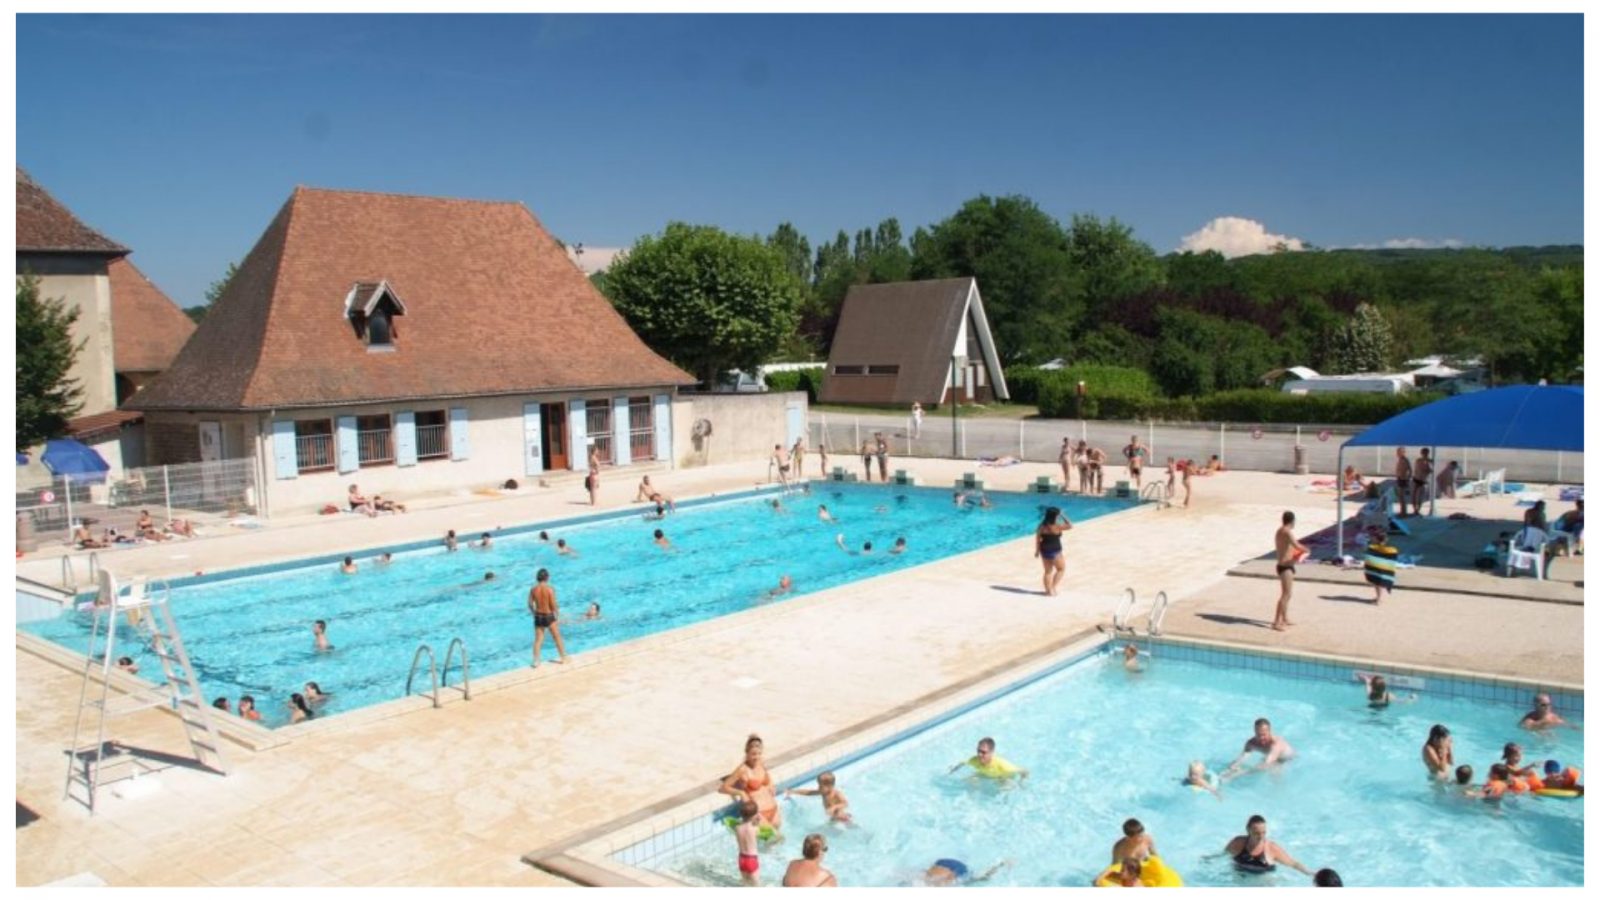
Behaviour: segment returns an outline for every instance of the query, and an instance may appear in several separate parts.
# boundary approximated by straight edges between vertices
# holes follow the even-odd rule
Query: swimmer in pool
[[[352,557],[348,556],[343,558],[340,571],[344,574],[354,574],[358,571],[357,566]]]
[[[1130,643],[1124,646],[1123,655],[1123,665],[1126,671],[1137,673],[1143,671],[1144,667],[1143,663],[1140,659],[1140,652],[1135,644]]]
[[[335,648],[329,643],[326,632],[327,628],[327,624],[325,620],[316,620],[313,625],[314,639],[314,649],[318,652],[330,652]]]
[[[906,539],[902,536],[897,538],[889,553],[893,555],[898,555],[904,553],[908,548]]]
[[[1382,709],[1395,702],[1411,702],[1417,699],[1415,693],[1403,698],[1397,697],[1388,691],[1385,678],[1381,675],[1361,673],[1357,676],[1366,684],[1368,707],[1375,709]]]
[[[655,529],[653,537],[653,541],[655,545],[663,549],[672,550],[673,546],[670,540],[666,537],[661,529]]]
[[[564,539],[557,539],[557,551],[558,555],[576,557],[579,555],[576,550],[569,546]]]
[[[969,765],[979,776],[998,779],[1008,779],[1014,776],[1024,779],[1028,778],[1029,771],[1006,760],[995,753],[996,743],[991,737],[985,737],[978,742],[975,755],[951,768],[948,773],[952,774]]]
[[[1224,772],[1221,779],[1225,780],[1242,775],[1241,766],[1245,758],[1252,753],[1260,753],[1264,755],[1263,761],[1251,771],[1261,771],[1288,761],[1294,758],[1294,750],[1286,739],[1273,734],[1270,721],[1265,718],[1258,718],[1254,724],[1254,735],[1246,741],[1240,753]]]
[[[935,861],[911,886],[938,887],[980,883],[986,881],[1011,864],[1011,860],[1005,860],[974,876],[967,865],[960,860],[952,858],[942,858]]]
[[[785,574],[780,577],[779,582],[777,587],[770,590],[767,595],[769,597],[776,597],[784,595],[791,591],[793,587],[793,582],[789,575]]]
[[[1436,724],[1431,728],[1422,750],[1422,758],[1431,776],[1440,779],[1446,778],[1453,764],[1453,739],[1448,728],[1441,724]]]
[[[1111,854],[1111,860],[1113,864],[1131,859],[1137,861],[1142,861],[1153,855],[1158,855],[1151,835],[1147,834],[1143,825],[1138,819],[1130,818],[1123,823],[1122,830],[1124,836],[1115,842]]]
[[[825,523],[838,524],[837,520],[828,510],[826,505],[819,505],[818,514],[819,520]]]
[[[786,798],[792,795],[817,796],[822,799],[825,813],[831,821],[843,823],[852,823],[853,819],[848,809],[849,803],[842,791],[837,788],[835,773],[826,771],[817,776],[817,789],[787,788],[783,794]]]
[[[1219,790],[1216,786],[1217,777],[1213,773],[1209,772],[1204,762],[1200,760],[1193,760],[1189,765],[1187,773],[1183,783],[1194,788],[1205,790],[1213,794],[1219,801],[1222,799]]]
[[[1293,858],[1279,845],[1269,839],[1266,820],[1261,815],[1252,815],[1247,822],[1247,834],[1234,837],[1225,847],[1224,855],[1231,856],[1239,870],[1257,873],[1270,871],[1280,864],[1293,868],[1308,876],[1313,876],[1313,871]]]

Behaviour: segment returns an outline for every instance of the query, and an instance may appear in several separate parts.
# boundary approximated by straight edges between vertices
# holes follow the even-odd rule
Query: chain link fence
[[[824,446],[848,468],[850,456],[881,432],[889,441],[891,456],[967,459],[1012,457],[1031,462],[1057,462],[1064,437],[1103,449],[1111,466],[1123,465],[1121,450],[1135,434],[1149,447],[1149,467],[1164,469],[1168,457],[1204,462],[1215,454],[1228,468],[1286,473],[1296,471],[1297,447],[1308,472],[1331,476],[1338,468],[1339,447],[1365,429],[1361,426],[1206,423],[1155,424],[1150,422],[1061,419],[1019,419],[924,417],[918,429],[911,418],[888,415],[845,415],[811,412],[807,442],[813,447]],[[1578,483],[1583,479],[1583,455],[1577,453],[1438,447],[1439,469],[1452,460],[1459,461],[1462,477],[1477,478],[1482,473],[1504,468],[1507,480],[1547,483]],[[1394,469],[1394,447],[1360,447],[1347,450],[1344,461],[1369,477],[1387,477]],[[1410,447],[1407,454],[1415,458],[1417,447]]]
[[[138,520],[147,511],[157,531],[166,534],[176,522],[178,532],[191,525],[199,535],[211,527],[257,514],[258,471],[254,457],[226,460],[125,470],[120,476],[54,476],[46,482],[16,486],[17,547],[27,552],[51,543],[75,543],[73,535],[79,524],[87,526],[94,540],[111,545],[119,538],[140,539]]]

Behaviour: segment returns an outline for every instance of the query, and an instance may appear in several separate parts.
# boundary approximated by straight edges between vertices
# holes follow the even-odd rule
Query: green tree
[[[1354,314],[1333,336],[1330,351],[1330,360],[1335,372],[1345,373],[1381,372],[1387,367],[1392,356],[1393,337],[1390,327],[1381,312],[1373,304],[1363,303],[1358,305]]]
[[[67,421],[81,408],[82,386],[68,374],[82,345],[73,343],[70,331],[79,314],[79,309],[67,307],[63,300],[40,298],[38,280],[29,273],[17,277],[16,304],[16,439],[18,448],[30,447],[65,433]]]
[[[1067,236],[1062,226],[1028,198],[1014,195],[997,198],[982,195],[966,202],[954,215],[925,231],[920,229],[913,239],[912,278],[972,277],[978,281],[999,353],[1006,363],[1041,363],[1066,353],[1085,307],[1081,276],[1067,248]]]
[[[797,325],[802,284],[786,269],[784,256],[758,239],[731,235],[716,228],[672,222],[661,235],[641,238],[624,258],[608,267],[607,297],[646,343],[711,385],[723,371],[733,368],[750,370],[771,357]]]
[[[1189,296],[1201,296],[1221,290],[1236,290],[1239,286],[1235,272],[1221,252],[1209,250],[1201,253],[1189,251],[1169,255],[1165,258],[1167,286],[1176,293]]]
[[[809,242],[790,222],[782,222],[766,240],[768,245],[779,252],[784,261],[785,267],[796,280],[809,285],[812,269],[811,251]]]
[[[205,291],[205,302],[201,305],[185,308],[184,312],[196,323],[202,321],[218,298],[224,293],[238,272],[238,264],[230,262],[222,278],[212,282]]]
[[[1151,372],[1169,396],[1202,396],[1216,391],[1258,386],[1262,375],[1280,364],[1281,349],[1262,328],[1246,323],[1228,320],[1183,309],[1169,307],[1158,310],[1159,336],[1151,362]]]
[[[1074,215],[1067,231],[1067,252],[1080,273],[1090,322],[1097,320],[1105,310],[1118,299],[1160,286],[1165,276],[1165,270],[1153,250],[1146,244],[1134,238],[1132,229],[1113,218],[1103,222],[1094,215]]]

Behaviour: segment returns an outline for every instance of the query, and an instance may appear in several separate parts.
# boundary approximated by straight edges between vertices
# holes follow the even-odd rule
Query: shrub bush
[[[1295,395],[1264,389],[1243,389],[1212,394],[1201,398],[1169,398],[1118,391],[1087,393],[1083,406],[1084,417],[1095,419],[1149,419],[1172,422],[1207,421],[1260,424],[1288,423],[1365,425],[1375,423],[1441,397],[1432,393],[1412,393],[1393,395],[1347,393]],[[1077,412],[1072,382],[1050,380],[1040,386],[1039,415],[1048,418],[1076,418]]]
[[[1041,370],[1034,367],[1013,367],[1005,372],[1012,403],[1040,405],[1042,415],[1076,417],[1075,386],[1081,379],[1086,385],[1084,413],[1089,418],[1106,417],[1092,411],[1103,409],[1102,401],[1118,409],[1138,398],[1155,399],[1159,393],[1154,379],[1142,369],[1121,366],[1085,364],[1057,370]],[[1058,412],[1045,413],[1047,402]]]
[[[825,368],[820,366],[817,367],[792,371],[779,371],[767,373],[763,380],[770,391],[780,392],[805,390],[810,403],[815,404]]]

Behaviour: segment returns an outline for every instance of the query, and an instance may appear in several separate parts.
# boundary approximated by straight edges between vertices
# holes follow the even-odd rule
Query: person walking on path
[[[1272,626],[1273,630],[1284,631],[1293,624],[1288,619],[1288,610],[1293,590],[1296,564],[1310,551],[1294,537],[1293,530],[1295,519],[1293,511],[1285,511],[1282,516],[1282,523],[1275,536],[1276,570],[1280,585],[1280,593]]]
[[[920,429],[924,414],[923,409],[920,403],[914,401],[912,405],[911,414],[913,432],[912,438],[920,438]]]
[[[1411,495],[1412,467],[1410,461],[1406,455],[1405,447],[1396,447],[1395,480],[1395,495],[1400,508],[1398,516],[1403,519],[1406,515],[1407,500]]]
[[[542,568],[537,571],[536,584],[529,592],[528,607],[533,616],[535,633],[532,648],[532,666],[536,668],[540,665],[541,648],[546,630],[551,634],[559,654],[558,663],[565,663],[567,659],[558,623],[559,608],[555,592],[549,581],[549,569]]]
[[[585,486],[589,494],[591,506],[596,506],[598,491],[600,484],[600,459],[597,447],[591,446],[588,457],[588,471],[585,478]]]
[[[1060,581],[1064,575],[1065,563],[1061,539],[1062,534],[1073,527],[1058,507],[1053,506],[1046,509],[1043,520],[1036,530],[1035,556],[1042,561],[1044,594],[1056,597]]]

